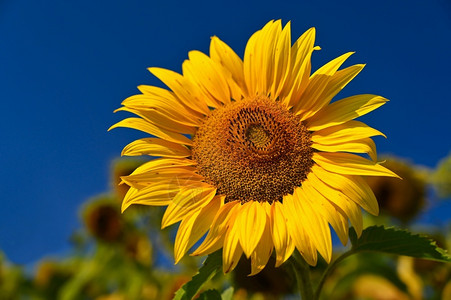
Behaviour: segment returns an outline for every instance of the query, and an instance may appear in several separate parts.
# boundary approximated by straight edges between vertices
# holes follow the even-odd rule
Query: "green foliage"
[[[344,275],[337,280],[333,289],[333,295],[345,294],[350,291],[358,278],[364,275],[369,274],[375,275],[386,279],[395,285],[401,292],[407,292],[407,286],[399,277],[393,259],[381,253],[360,253],[351,257],[346,260],[346,264],[341,264],[340,270]]]
[[[197,299],[200,300],[232,300],[233,298],[233,294],[234,290],[233,287],[231,287],[227,289],[221,294],[216,290],[214,289],[210,289],[205,291],[201,293]]]
[[[234,288],[232,287],[230,287],[224,291],[221,295],[222,300],[232,300],[233,298]]]
[[[18,266],[12,265],[6,261],[4,254],[0,250],[0,299],[9,300],[16,300],[20,299],[20,295],[17,295],[16,290],[23,289],[23,294],[28,293],[29,289],[29,282],[25,279],[24,274],[22,268]]]
[[[221,249],[209,255],[205,261],[197,274],[193,276],[192,280],[184,285],[177,291],[175,295],[174,300],[189,300],[193,298],[200,290],[204,283],[210,280],[216,274],[221,270],[222,266],[222,249]],[[205,299],[216,299],[214,298],[202,298]]]
[[[213,290],[211,289],[206,291],[202,293],[201,293],[197,299],[202,300],[222,300],[221,294],[216,290]]]
[[[391,227],[387,228],[383,226],[372,226],[365,229],[359,239],[355,231],[352,227],[349,234],[352,245],[352,251],[355,252],[370,251],[381,252],[391,254],[408,256],[412,257],[439,261],[444,262],[451,262],[451,258],[446,251],[437,246],[434,241],[424,236],[418,235],[414,235],[406,230],[402,230]]]

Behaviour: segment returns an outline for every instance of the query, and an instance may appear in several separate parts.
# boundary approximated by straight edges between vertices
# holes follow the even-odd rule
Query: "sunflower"
[[[361,176],[398,176],[377,162],[375,145],[371,137],[382,133],[354,119],[384,105],[388,100],[380,96],[368,94],[358,95],[330,102],[365,66],[360,64],[337,70],[353,52],[346,53],[324,65],[311,75],[311,54],[320,47],[314,46],[315,28],[310,28],[292,45],[290,22],[282,28],[281,20],[271,21],[251,36],[246,46],[243,60],[227,45],[217,37],[212,37],[209,56],[198,51],[191,51],[182,66],[182,74],[160,68],[149,68],[150,72],[162,81],[170,90],[152,86],[138,86],[141,94],[128,97],[118,110],[130,112],[139,116],[125,119],[109,128],[124,127],[137,129],[153,136],[134,141],[124,148],[122,155],[145,155],[159,157],[141,165],[132,174],[121,178],[130,188],[122,203],[122,211],[133,204],[141,204],[167,207],[162,220],[162,228],[180,222],[175,241],[174,255],[176,264],[197,241],[207,234],[192,255],[205,255],[223,248],[223,273],[233,270],[243,254],[251,260],[251,274],[256,274],[264,268],[275,248],[276,267],[286,261],[296,248],[310,265],[316,265],[319,253],[328,263],[331,259],[332,251],[330,224],[344,245],[348,241],[348,219],[360,235],[362,228],[361,207],[372,214],[378,214],[378,204],[372,191]]]

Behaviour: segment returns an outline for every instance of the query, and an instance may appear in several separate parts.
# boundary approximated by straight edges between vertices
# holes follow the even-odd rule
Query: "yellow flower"
[[[275,248],[277,267],[287,260],[296,247],[309,264],[316,265],[318,252],[329,263],[332,251],[329,222],[345,245],[348,238],[348,218],[359,234],[362,230],[361,207],[373,214],[378,214],[378,204],[372,192],[360,175],[398,176],[376,162],[376,149],[371,137],[382,133],[354,119],[379,107],[388,101],[382,97],[368,94],[353,96],[330,103],[334,96],[365,67],[360,64],[337,70],[352,53],[347,53],[329,62],[311,75],[311,55],[314,50],[315,28],[308,29],[292,46],[290,22],[283,28],[280,20],[270,22],[249,38],[243,60],[228,46],[217,37],[211,39],[209,56],[197,51],[191,51],[182,66],[183,74],[160,68],[149,68],[170,90],[149,86],[138,86],[141,94],[125,99],[120,110],[136,114],[140,118],[128,118],[112,126],[137,129],[156,137],[144,138],[133,142],[124,148],[122,155],[147,155],[159,157],[140,166],[129,176],[122,177],[123,181],[131,187],[123,201],[122,210],[133,204],[167,206],[162,222],[163,228],[181,221],[175,241],[175,259],[176,263],[206,233],[206,237],[192,255],[206,255],[223,247],[223,269],[226,274],[235,267],[243,253],[251,259],[252,275],[263,269]],[[371,160],[348,152],[368,154]]]

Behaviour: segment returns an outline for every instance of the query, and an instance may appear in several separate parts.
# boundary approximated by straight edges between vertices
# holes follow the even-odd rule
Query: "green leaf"
[[[191,300],[200,290],[203,284],[210,280],[211,278],[221,270],[222,266],[222,249],[221,249],[209,255],[196,275],[188,282],[184,285],[177,291],[175,295],[174,300]]]
[[[230,287],[224,291],[221,295],[222,300],[232,300],[233,298],[234,288],[232,287]]]
[[[397,287],[400,291],[407,293],[407,285],[400,279],[396,269],[396,265],[393,263],[393,259],[383,253],[372,252],[370,253],[358,253],[357,255],[348,258],[347,263],[340,268],[340,277],[336,278],[334,287],[332,290],[332,295],[336,296],[337,299],[341,299],[338,295],[343,294],[347,294],[353,287],[357,279],[363,275],[369,275],[369,274],[381,277],[389,281]],[[346,299],[343,295],[342,299]]]
[[[211,289],[200,294],[198,300],[222,300],[221,295],[217,290]]]
[[[451,262],[451,258],[446,251],[440,248],[436,244],[436,242],[424,236],[418,235],[414,235],[406,230],[402,230],[391,227],[386,229],[384,226],[372,226],[365,229],[359,239],[353,227],[351,228],[349,234],[352,245],[352,252],[372,251],[413,257],[444,262]]]

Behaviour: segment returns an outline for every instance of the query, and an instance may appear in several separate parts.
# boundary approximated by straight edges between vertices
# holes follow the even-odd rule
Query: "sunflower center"
[[[301,185],[306,178],[313,164],[312,158],[311,135],[299,119],[278,102],[273,101],[265,97],[256,98],[237,101],[212,111],[195,134],[192,148],[193,158],[197,163],[198,172],[204,177],[207,182],[213,185],[218,189],[218,194],[226,195],[226,201],[240,200],[241,202],[254,201],[265,201],[271,203],[275,201],[282,201],[284,195],[293,193],[294,188]]]
[[[269,133],[264,129],[262,125],[258,124],[251,124],[248,128],[246,132],[246,136],[250,142],[251,141],[254,145],[256,147],[263,147],[267,146],[270,142],[271,141],[271,137]]]

